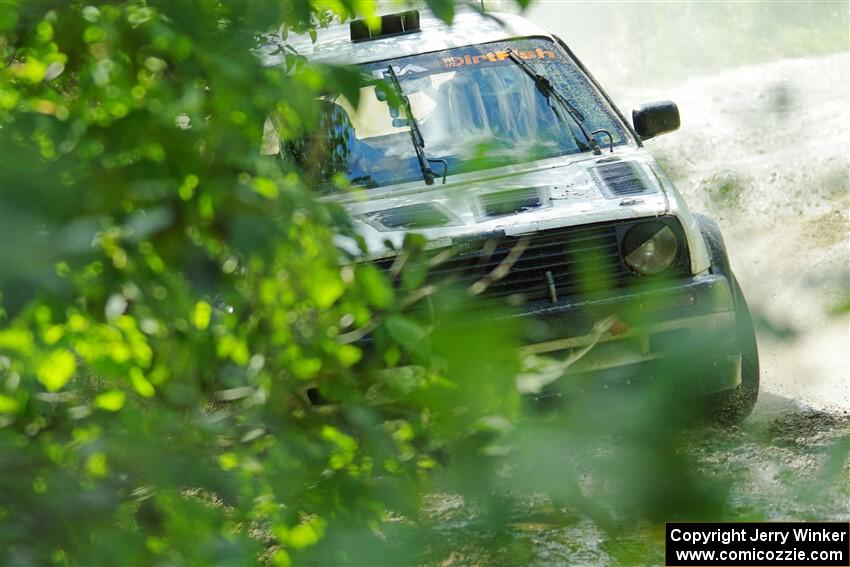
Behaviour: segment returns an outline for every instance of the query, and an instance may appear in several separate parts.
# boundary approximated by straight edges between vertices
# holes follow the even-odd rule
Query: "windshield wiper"
[[[410,128],[411,137],[424,180],[427,185],[432,185],[434,182],[434,173],[430,167],[430,163],[441,163],[443,166],[442,183],[445,185],[448,168],[447,160],[427,158],[425,151],[425,142],[417,121],[413,114],[408,96],[405,95],[397,75],[392,65],[389,65],[388,72],[394,87],[402,102],[407,117],[407,121]]]
[[[510,47],[507,51],[510,59],[521,68],[533,80],[536,87],[541,94],[549,101],[550,97],[555,99],[566,111],[576,125],[581,131],[591,149],[596,156],[602,153],[595,139],[591,137],[583,125],[584,117],[555,87],[549,79],[536,71],[513,50]],[[574,141],[581,148],[585,150],[587,146],[583,143],[573,134]],[[552,109],[560,119],[561,115],[553,106]]]

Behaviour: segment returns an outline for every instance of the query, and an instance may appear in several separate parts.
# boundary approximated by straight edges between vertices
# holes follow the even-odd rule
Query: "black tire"
[[[718,393],[707,397],[706,404],[707,415],[711,420],[722,424],[733,425],[741,422],[750,414],[757,400],[759,389],[759,365],[758,350],[754,325],[750,311],[741,289],[732,271],[720,229],[714,219],[696,213],[695,218],[700,226],[711,256],[713,273],[720,273],[727,277],[732,287],[736,313],[736,338],[741,354],[741,384],[733,389]]]
[[[730,277],[736,297],[736,325],[737,341],[741,355],[741,383],[736,388],[715,394],[709,397],[707,401],[707,413],[709,418],[716,423],[727,425],[738,424],[750,415],[757,401],[759,390],[759,367],[758,350],[754,326],[748,306],[735,279]]]

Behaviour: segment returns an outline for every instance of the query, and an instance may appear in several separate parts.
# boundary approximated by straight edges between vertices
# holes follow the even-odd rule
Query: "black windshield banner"
[[[402,79],[416,78],[443,72],[478,69],[500,65],[510,66],[515,64],[509,57],[508,50],[514,50],[519,58],[532,64],[556,62],[566,62],[563,55],[553,42],[545,40],[531,38],[496,42],[459,48],[438,52],[406,57],[392,64],[397,75]],[[385,61],[368,65],[372,75],[381,79],[389,64]]]

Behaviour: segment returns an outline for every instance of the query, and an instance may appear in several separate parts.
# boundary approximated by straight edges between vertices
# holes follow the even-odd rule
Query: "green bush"
[[[510,417],[517,408],[510,363],[497,372],[475,364],[509,345],[509,330],[483,331],[481,355],[458,352],[452,341],[428,336],[427,329],[405,310],[410,301],[373,268],[342,262],[331,238],[348,230],[341,211],[317,202],[298,172],[259,156],[265,118],[276,113],[283,140],[311,128],[318,116],[316,97],[339,91],[356,103],[360,76],[348,68],[309,64],[288,52],[286,67],[264,68],[253,50],[262,31],[308,32],[336,17],[369,16],[372,2],[105,2],[4,2],[0,11],[2,165],[0,169],[3,312],[0,357],[0,562],[4,564],[237,564],[262,559],[281,566],[309,553],[323,538],[322,557],[339,561],[380,544],[379,525],[389,510],[412,514],[437,456],[478,447],[467,432],[487,416]],[[336,402],[330,406],[312,408],[305,392],[314,386]],[[363,329],[378,336],[367,357],[357,340]],[[441,15],[451,18],[451,6],[441,2]],[[369,536],[352,547],[350,537]]]

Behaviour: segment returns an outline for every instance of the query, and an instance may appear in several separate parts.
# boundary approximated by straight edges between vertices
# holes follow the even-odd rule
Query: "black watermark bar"
[[[850,523],[824,522],[777,522],[749,523],[666,523],[666,533],[665,562],[667,566],[803,566],[850,566]]]

